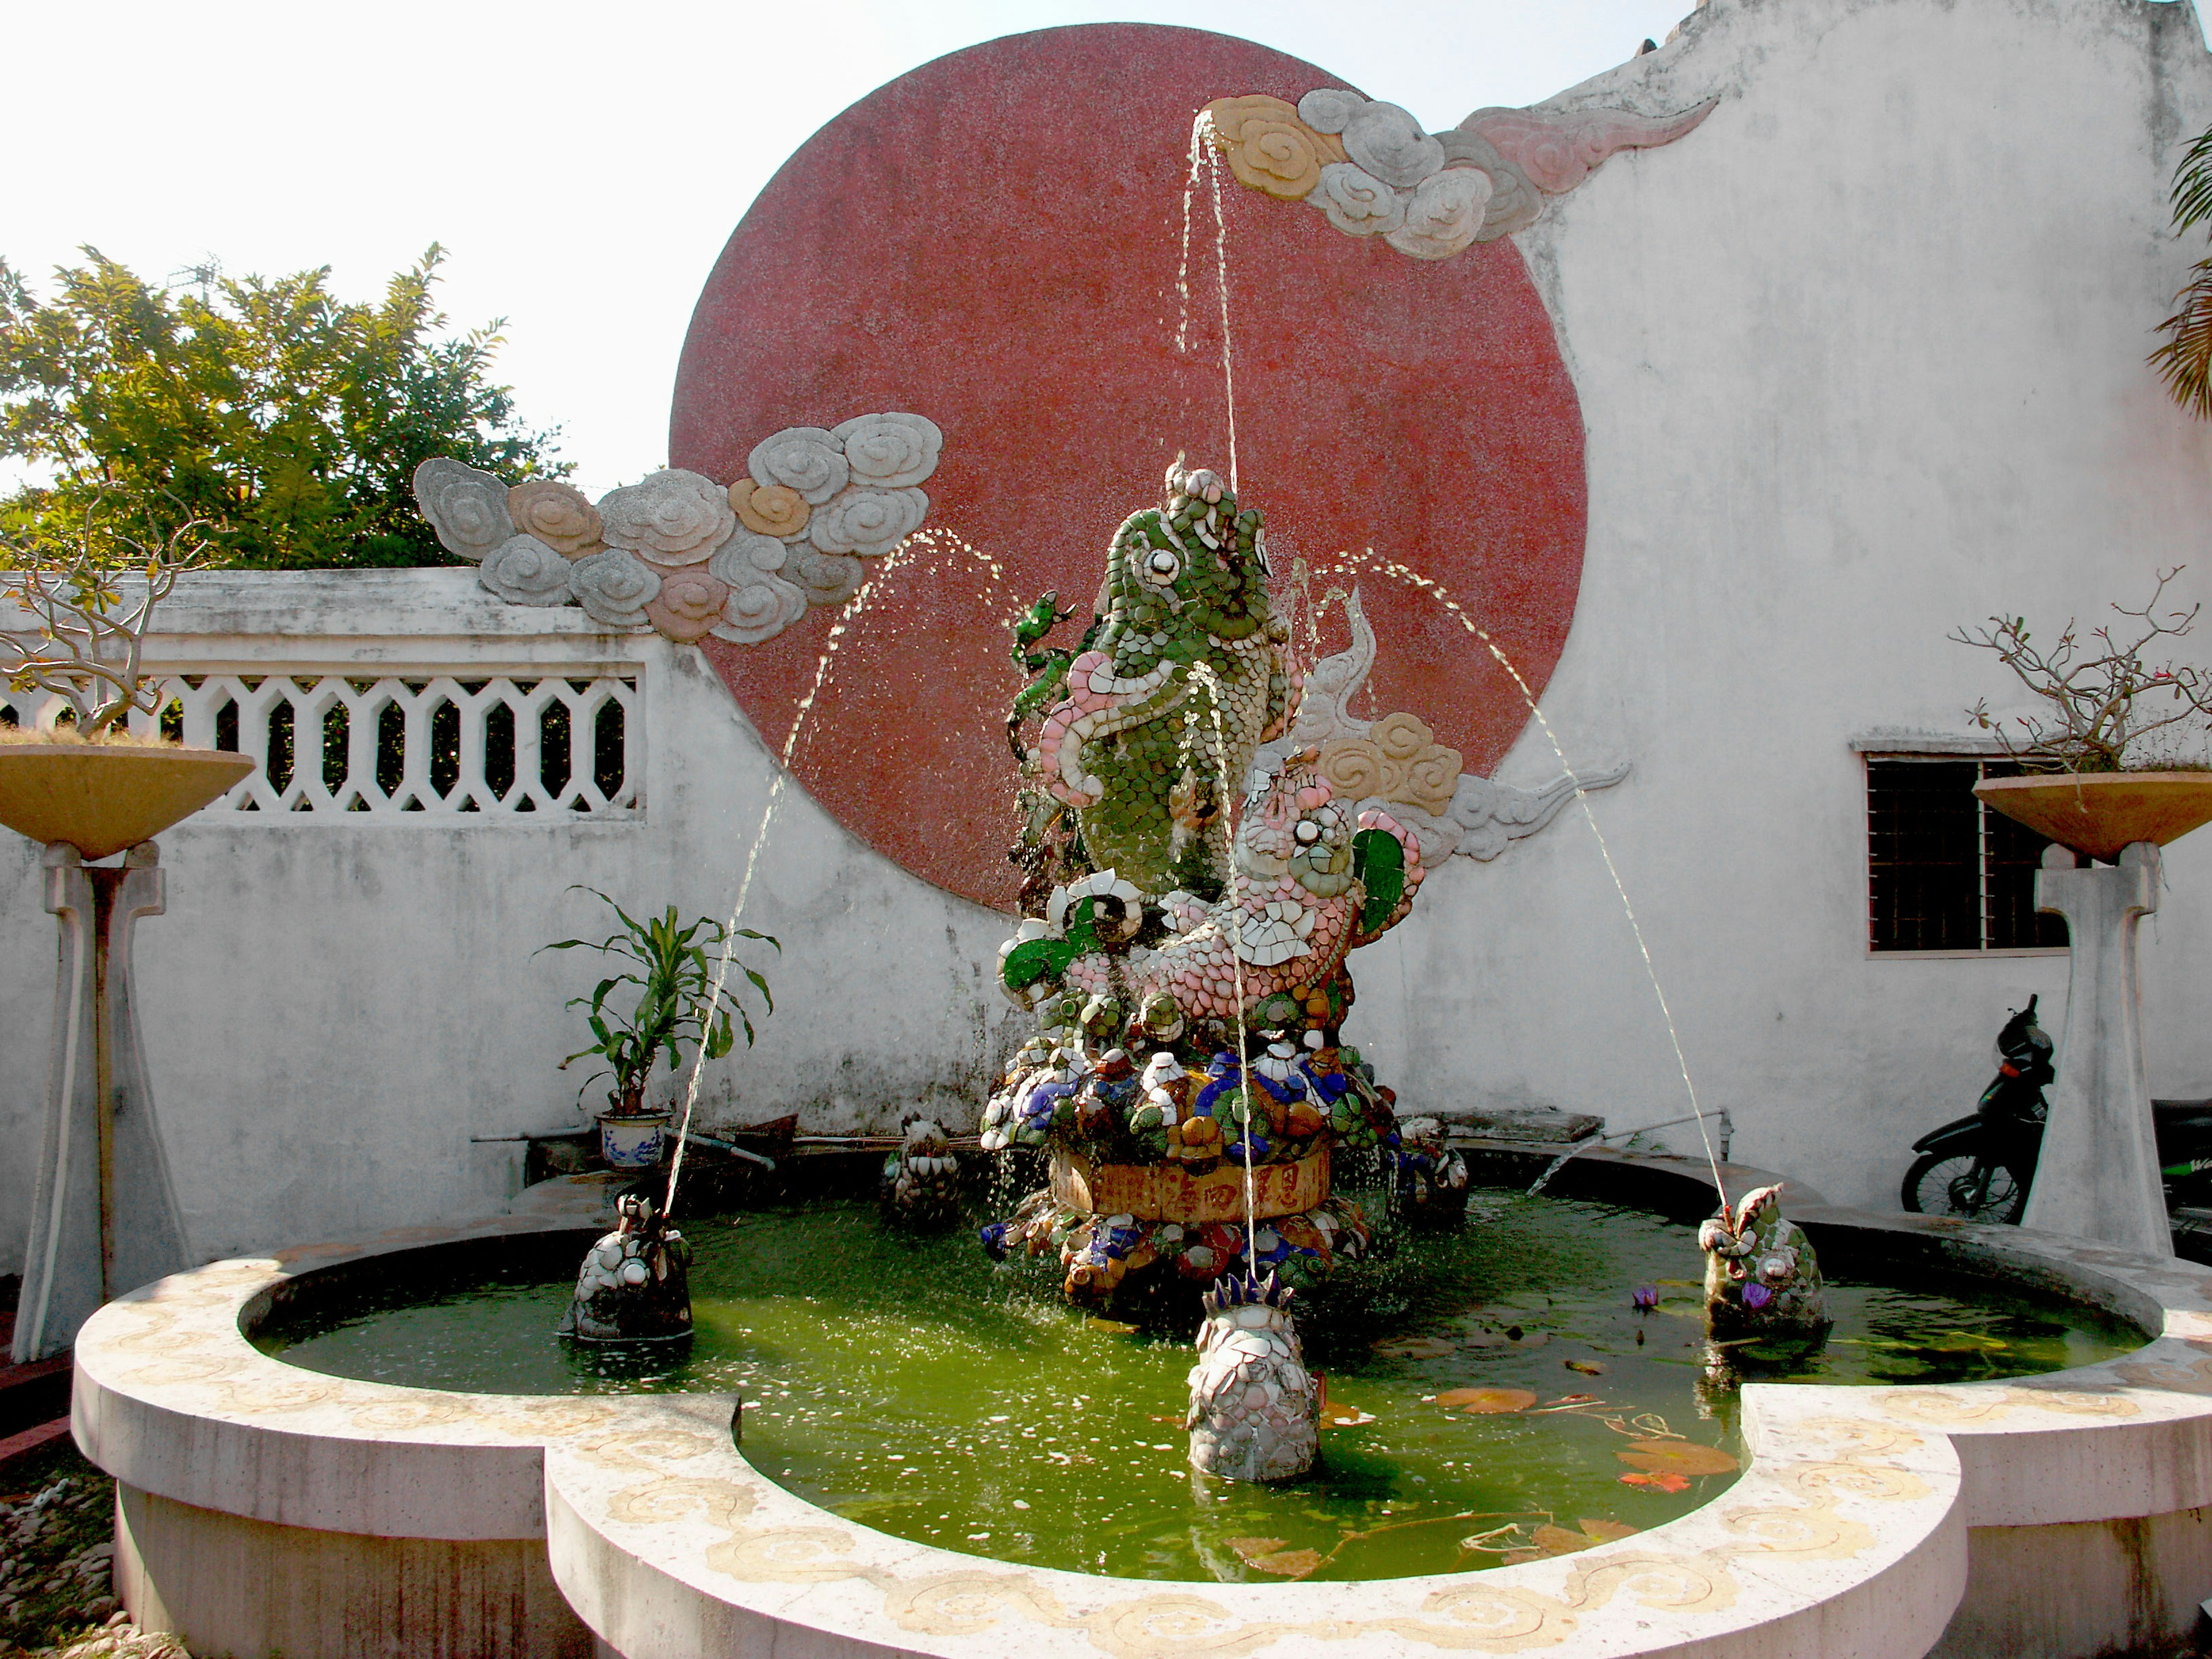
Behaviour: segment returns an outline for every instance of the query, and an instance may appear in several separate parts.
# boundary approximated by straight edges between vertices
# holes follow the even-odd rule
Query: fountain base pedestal
[[[1051,1158],[1050,1189],[1054,1199],[1069,1208],[1091,1215],[1116,1216],[1193,1225],[1244,1220],[1247,1210],[1244,1166],[1224,1159],[1201,1176],[1176,1164],[1142,1165],[1095,1163],[1078,1153],[1055,1148]],[[1251,1170],[1251,1215],[1258,1220],[1294,1215],[1319,1207],[1330,1194],[1330,1152],[1325,1146],[1296,1162],[1258,1165]]]

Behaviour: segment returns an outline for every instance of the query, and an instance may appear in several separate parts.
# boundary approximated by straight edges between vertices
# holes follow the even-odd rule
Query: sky
[[[1093,21],[1164,21],[1242,35],[1308,60],[1439,129],[1485,106],[1535,102],[1615,65],[1674,27],[1691,0],[1490,0],[1092,6],[1064,0],[854,0],[774,4],[362,3],[123,4],[21,8],[9,21],[10,156],[0,198],[0,255],[48,296],[52,270],[88,243],[155,280],[176,279],[212,258],[231,274],[276,274],[328,264],[341,296],[369,300],[434,240],[450,254],[439,299],[457,330],[504,318],[507,341],[495,366],[531,425],[560,427],[559,451],[591,495],[662,465],[676,362],[697,294],[727,237],[771,175],[816,130],[874,88],[934,57],[1010,33]]]

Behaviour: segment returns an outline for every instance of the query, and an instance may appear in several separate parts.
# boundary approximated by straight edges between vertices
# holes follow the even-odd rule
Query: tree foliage
[[[114,504],[124,503],[132,539],[164,545],[180,526],[200,520],[217,563],[259,569],[453,563],[412,503],[410,473],[422,459],[444,453],[512,479],[566,474],[551,459],[553,433],[530,430],[517,420],[509,391],[489,380],[501,324],[455,336],[432,300],[443,252],[434,243],[414,268],[392,276],[380,304],[346,302],[330,292],[328,267],[273,279],[209,272],[196,290],[158,288],[88,246],[83,265],[56,271],[57,295],[44,302],[0,259],[0,456],[25,462],[42,480],[0,501],[0,523],[33,548],[75,544],[97,501],[121,532]]]

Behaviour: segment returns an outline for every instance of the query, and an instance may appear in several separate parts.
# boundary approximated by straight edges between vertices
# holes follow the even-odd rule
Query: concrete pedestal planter
[[[601,1114],[598,1119],[602,1157],[610,1168],[619,1170],[641,1170],[653,1167],[659,1161],[672,1115],[667,1113],[650,1113],[640,1115]]]
[[[205,805],[252,773],[255,763],[247,756],[221,750],[91,743],[0,744],[0,823],[43,845],[65,842],[88,861],[108,857],[144,842]]]
[[[2067,918],[2071,959],[2067,1014],[2057,1051],[2057,1073],[2035,1180],[2022,1221],[2032,1227],[2104,1241],[2157,1257],[2172,1254],[2141,1040],[2137,936],[2141,917],[2158,908],[2161,867],[2160,847],[2212,820],[2212,773],[2063,774],[1985,781],[1974,792],[1991,807],[2055,840],[2035,880],[2037,908]]]
[[[111,1296],[185,1267],[191,1258],[158,1125],[136,1016],[130,944],[137,918],[163,913],[166,888],[151,836],[210,801],[253,770],[250,757],[218,751],[86,744],[0,745],[0,823],[41,842],[45,908],[59,919],[61,938],[49,1063],[47,1103],[12,1353],[21,1364],[66,1349],[84,1318]],[[129,849],[121,867],[88,866],[87,862]]]
[[[1975,793],[1993,809],[2100,863],[2115,864],[2124,848],[2140,841],[2163,846],[2212,820],[2212,772],[2124,772],[2051,775],[1988,780],[1975,786]]]

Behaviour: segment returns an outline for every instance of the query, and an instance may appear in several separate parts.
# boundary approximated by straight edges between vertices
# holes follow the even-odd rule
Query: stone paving
[[[32,1655],[92,1659],[188,1659],[185,1650],[173,1637],[139,1632],[118,1608],[112,1588],[113,1481],[67,1449],[40,1462],[21,1490],[0,1494],[0,1659]]]

